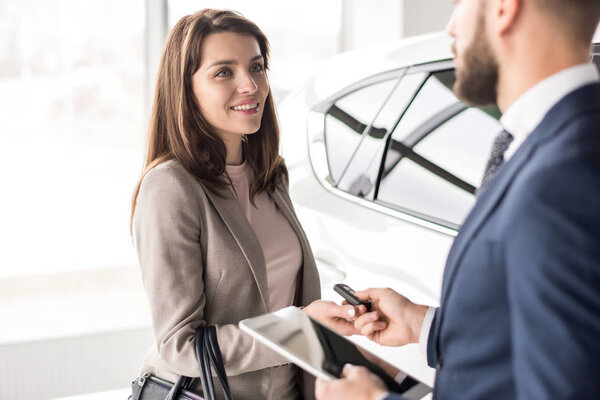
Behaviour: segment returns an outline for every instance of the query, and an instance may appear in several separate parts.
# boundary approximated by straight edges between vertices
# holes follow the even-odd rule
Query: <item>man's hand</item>
[[[372,311],[358,316],[355,320],[354,327],[371,340],[379,344],[389,346],[399,346],[411,343],[418,343],[422,324],[428,307],[416,304],[391,289],[368,289],[355,293],[359,298],[372,301]]]
[[[388,392],[386,386],[380,378],[370,372],[365,368],[346,364],[343,370],[342,379],[327,381],[321,379],[317,379],[315,389],[315,395],[318,400],[333,400],[340,399],[345,400],[349,399],[358,400],[372,400]]]
[[[322,300],[317,300],[302,309],[309,315],[309,316],[333,330],[345,336],[356,335],[360,334],[359,330],[355,328],[352,319],[366,311],[366,309],[363,305],[355,307],[351,305],[338,305],[334,302]]]

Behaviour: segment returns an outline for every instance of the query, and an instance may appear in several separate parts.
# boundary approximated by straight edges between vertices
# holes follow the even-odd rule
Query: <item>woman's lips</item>
[[[249,115],[257,114],[259,109],[259,103],[246,103],[248,104],[243,104],[236,106],[230,107],[231,110],[242,113],[242,114]]]

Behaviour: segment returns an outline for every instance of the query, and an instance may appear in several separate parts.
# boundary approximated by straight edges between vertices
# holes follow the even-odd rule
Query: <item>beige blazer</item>
[[[168,161],[151,170],[143,180],[138,197],[133,223],[133,233],[143,280],[150,304],[155,340],[146,357],[141,370],[173,382],[181,374],[193,377],[200,376],[193,340],[197,326],[207,324],[216,326],[218,338],[234,399],[281,399],[287,388],[281,387],[296,367],[238,329],[238,321],[271,311],[264,256],[258,240],[233,195],[227,192],[227,198],[221,198],[203,186],[176,161]],[[315,262],[307,239],[295,214],[287,189],[280,189],[270,194],[296,233],[302,246],[303,264],[298,276],[298,287],[294,302],[296,306],[306,305],[320,297],[320,284]],[[304,374],[296,373],[305,398],[313,398],[314,381]],[[217,393],[221,393],[217,383]]]

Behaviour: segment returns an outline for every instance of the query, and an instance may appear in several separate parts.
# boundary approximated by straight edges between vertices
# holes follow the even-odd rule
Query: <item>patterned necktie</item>
[[[477,197],[484,192],[487,185],[504,161],[504,154],[513,140],[513,135],[504,130],[494,139],[490,157],[487,163],[482,182],[476,193]]]

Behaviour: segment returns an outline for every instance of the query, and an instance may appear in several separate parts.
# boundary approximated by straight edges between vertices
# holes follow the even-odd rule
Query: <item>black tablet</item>
[[[241,329],[308,372],[320,378],[328,380],[337,378],[341,376],[343,366],[347,363],[364,366],[377,375],[384,381],[391,392],[399,393],[407,399],[421,399],[432,391],[431,387],[404,373],[399,369],[309,317],[306,313],[295,307],[288,307],[275,312],[266,314],[241,321],[239,325]],[[407,375],[397,383],[396,377]]]

